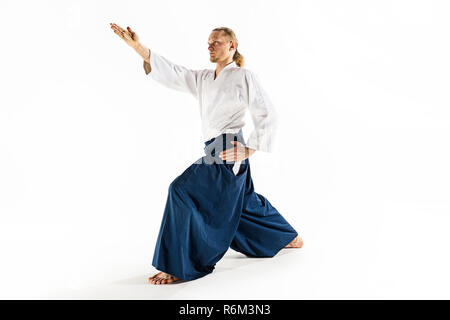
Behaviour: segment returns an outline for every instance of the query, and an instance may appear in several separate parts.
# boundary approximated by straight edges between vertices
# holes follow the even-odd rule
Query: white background
[[[450,160],[449,58],[450,5],[445,1],[297,1],[114,1],[0,1],[1,42],[0,85],[0,299],[37,298],[242,299],[369,299],[450,298],[449,286]],[[249,259],[231,249],[217,265],[214,273],[198,280],[167,286],[152,286],[145,281],[157,271],[150,265],[170,182],[204,153],[197,102],[188,94],[167,89],[144,75],[141,57],[110,29],[109,22],[134,28],[143,44],[176,63],[193,69],[216,68],[208,59],[207,40],[212,28],[223,26],[233,28],[239,40],[239,50],[246,59],[246,67],[257,73],[281,117],[274,153],[257,152],[250,158],[256,192],[266,196],[303,237],[306,245],[301,249],[285,249],[272,259]],[[251,122],[244,129],[245,138],[251,129]]]

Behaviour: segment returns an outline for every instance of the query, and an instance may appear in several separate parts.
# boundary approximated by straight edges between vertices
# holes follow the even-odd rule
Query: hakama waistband
[[[240,129],[238,133],[224,133],[220,135],[205,142],[204,152],[207,156],[220,159],[218,156],[221,151],[234,147],[234,145],[230,142],[234,141],[238,141],[245,145],[244,137],[243,136],[242,129]],[[231,161],[226,161],[229,162]]]
[[[220,152],[227,149],[233,148],[235,146],[230,142],[237,141],[241,142],[245,146],[246,146],[241,128],[238,133],[224,133],[220,135],[205,142],[204,151],[206,155],[202,161],[202,163],[211,164],[233,164],[232,169],[235,175],[237,175],[242,161],[238,161],[236,162],[228,160],[226,161],[222,160],[219,156]]]

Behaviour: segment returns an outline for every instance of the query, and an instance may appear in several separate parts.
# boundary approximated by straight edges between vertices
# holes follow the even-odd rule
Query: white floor
[[[347,226],[344,218],[338,219],[314,232],[304,232],[305,246],[300,249],[283,249],[274,258],[262,258],[252,259],[230,249],[217,266],[213,273],[198,280],[169,285],[152,285],[147,283],[147,278],[156,271],[144,261],[131,261],[137,255],[122,248],[115,254],[122,255],[122,265],[116,265],[111,269],[104,269],[103,279],[94,285],[68,288],[40,296],[44,298],[71,299],[446,299],[450,298],[450,285],[447,231],[449,220],[448,215],[428,215],[425,221],[422,214],[411,211],[403,217],[397,215],[398,219],[391,218],[389,225],[372,224],[366,231]],[[99,264],[89,276],[93,279],[100,274]],[[114,255],[113,251],[104,251],[101,255]],[[370,225],[359,220],[361,227]]]
[[[174,299],[260,299],[270,297],[276,299],[290,299],[295,289],[293,284],[300,279],[296,274],[304,256],[304,251],[289,249],[282,250],[276,258],[268,259],[250,259],[230,249],[224,257],[216,266],[215,271],[211,274],[195,281],[189,281],[176,284],[155,286],[147,283],[147,278],[151,273],[135,274],[103,285],[65,293],[57,296],[57,298],[64,299]],[[270,290],[274,287],[269,282],[274,282],[276,278],[280,279],[275,292]],[[275,277],[267,278],[271,273],[276,273]],[[282,270],[276,271],[280,265],[284,266]]]

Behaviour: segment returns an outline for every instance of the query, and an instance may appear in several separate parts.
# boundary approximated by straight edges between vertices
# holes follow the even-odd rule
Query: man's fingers
[[[111,27],[117,30],[121,31],[121,27],[114,23],[113,24],[112,22]]]
[[[124,34],[128,32],[127,31],[119,26],[115,24],[114,25],[114,26],[119,32]]]
[[[242,148],[234,147],[236,148],[227,149],[221,152],[221,154],[229,154],[244,153],[246,149]]]
[[[125,30],[117,28],[113,28],[114,32],[120,36],[129,39],[131,38],[131,36],[129,32]]]
[[[114,32],[120,36],[125,38],[134,40],[134,35],[135,33],[128,25],[126,30],[114,23],[110,23],[111,28],[115,31]]]
[[[136,40],[136,33],[129,27],[127,27],[128,31],[129,31],[131,36],[133,40]]]
[[[250,149],[249,151],[246,147],[242,147],[238,146],[242,143],[238,142],[233,142],[236,146],[233,148],[227,149],[221,152],[220,152],[219,156],[222,160],[229,161],[240,161],[245,159],[249,157],[250,155]]]
[[[227,154],[220,156],[222,159],[233,159],[237,157],[240,157],[245,156],[245,153],[237,153],[235,154]]]
[[[118,29],[122,32],[125,32],[125,30],[119,26],[117,25],[116,25]]]
[[[114,25],[111,25],[112,30],[113,29],[115,33],[121,35],[122,33],[121,29],[118,27]]]
[[[227,149],[221,152],[220,151],[220,155],[233,154],[234,154],[238,152],[238,149],[237,148],[233,148],[231,149]]]
[[[235,152],[231,151],[233,152],[224,152],[219,155],[219,157],[220,157],[225,160],[225,159],[230,160],[237,159],[235,158],[245,157],[246,155],[245,150],[244,152],[238,151],[240,152]]]
[[[125,34],[118,30],[113,31],[119,36],[122,38],[126,37],[125,36]]]
[[[221,158],[221,160],[226,161],[241,161],[247,158],[248,157],[242,156],[236,156],[238,157],[233,157]]]
[[[118,36],[122,37],[122,33],[118,30],[114,30],[114,34],[115,32]]]

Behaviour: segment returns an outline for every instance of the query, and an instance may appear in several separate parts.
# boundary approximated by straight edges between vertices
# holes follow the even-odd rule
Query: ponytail
[[[235,61],[235,62],[238,67],[244,67],[244,63],[245,61],[244,56],[243,56],[239,53],[237,49],[236,50],[233,56],[233,61]]]

